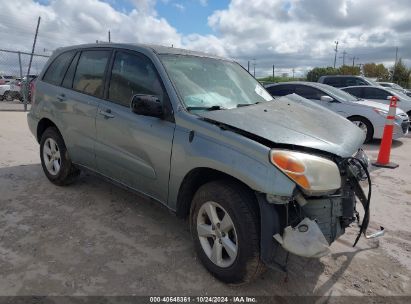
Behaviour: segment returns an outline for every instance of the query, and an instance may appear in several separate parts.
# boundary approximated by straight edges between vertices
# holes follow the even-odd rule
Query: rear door
[[[148,57],[136,52],[117,50],[110,68],[105,100],[100,103],[96,120],[97,139],[96,144],[96,159],[99,172],[128,186],[144,193],[164,203],[167,201],[171,151],[175,125],[173,117],[166,117],[162,119],[134,114],[130,108],[130,102],[133,95],[138,94],[149,94],[158,96],[160,100],[166,108],[170,106],[170,101],[154,65]]]
[[[104,77],[112,51],[109,49],[102,49],[84,49],[76,53],[71,61],[60,87],[54,94],[54,100],[62,127],[63,136],[71,157],[74,162],[93,169],[96,169],[94,146],[96,136],[95,123],[95,119],[99,101],[103,94],[104,88]]]

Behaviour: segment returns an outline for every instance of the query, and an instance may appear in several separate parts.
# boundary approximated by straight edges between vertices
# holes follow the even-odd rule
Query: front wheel
[[[10,102],[13,101],[14,98],[13,97],[12,93],[9,91],[8,91],[4,93],[4,97],[6,101]]]
[[[60,186],[70,184],[78,176],[80,172],[72,163],[65,145],[63,138],[55,127],[49,127],[42,135],[40,143],[40,156],[43,170],[48,179],[53,183]]]
[[[229,181],[216,181],[205,184],[196,192],[191,206],[190,219],[191,232],[194,240],[197,253],[201,261],[208,271],[223,282],[236,284],[248,282],[257,277],[265,268],[260,258],[260,245],[258,207],[255,197],[240,185]]]
[[[367,143],[371,141],[373,137],[373,127],[371,123],[365,118],[357,116],[355,116],[348,118],[348,119],[363,131],[366,137],[364,143]]]

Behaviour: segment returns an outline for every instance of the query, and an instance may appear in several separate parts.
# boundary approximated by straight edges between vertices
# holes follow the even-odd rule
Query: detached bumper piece
[[[314,258],[318,258],[326,255],[330,252],[329,245],[318,225],[315,221],[310,220],[309,218],[305,218],[294,228],[289,226],[284,229],[283,237],[279,234],[274,235],[274,239],[278,241],[282,246],[286,250],[296,255],[306,257]]]

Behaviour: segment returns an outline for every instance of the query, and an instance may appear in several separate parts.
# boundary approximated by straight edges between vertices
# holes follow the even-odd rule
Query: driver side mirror
[[[333,102],[334,100],[332,97],[328,96],[321,96],[320,99],[321,101],[328,102]]]
[[[163,107],[161,102],[158,97],[158,96],[153,95],[141,94],[137,94],[132,97],[131,104],[131,111],[139,115],[149,116],[154,117],[163,118]]]

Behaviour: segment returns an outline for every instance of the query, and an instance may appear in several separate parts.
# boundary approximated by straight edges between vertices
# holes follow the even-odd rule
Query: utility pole
[[[247,71],[250,72],[250,62],[248,59],[247,66]]]
[[[344,50],[343,52],[343,56],[338,57],[343,59],[343,67],[345,64],[345,60],[346,56],[348,53]]]
[[[337,41],[333,42],[335,43],[335,50],[334,48],[335,53],[334,64],[334,68],[336,67],[336,63],[338,50],[338,46],[339,42]]]
[[[27,74],[26,81],[24,85],[24,90],[27,90],[28,88],[29,77],[32,61],[36,43],[38,34],[41,18],[39,15],[38,20],[36,30],[33,43],[32,50],[30,58],[29,63]],[[27,98],[24,98],[24,111],[27,111]],[[25,97],[28,94],[24,94]]]
[[[359,59],[360,58],[354,56],[350,59],[352,59],[352,67],[356,66],[355,65],[355,60]]]
[[[275,78],[275,65],[273,65],[272,67],[272,71],[273,83],[275,80],[274,81]]]
[[[257,59],[253,58],[253,75],[255,79],[255,74],[256,60]]]
[[[392,81],[394,81],[394,76],[397,64],[398,58],[398,47],[396,47],[396,51],[395,60],[392,76]]]
[[[111,43],[111,33],[109,29],[108,32],[108,42]]]
[[[295,69],[293,67],[292,72],[293,77],[292,75],[293,80],[294,79]]]

